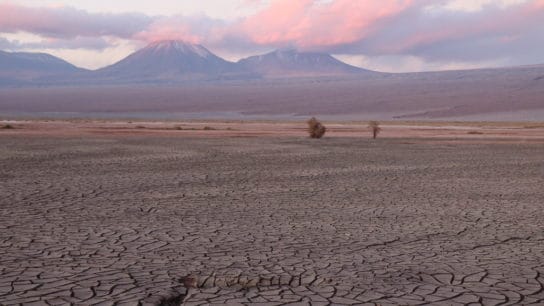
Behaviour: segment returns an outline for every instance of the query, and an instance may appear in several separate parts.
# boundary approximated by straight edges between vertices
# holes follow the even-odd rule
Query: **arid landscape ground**
[[[544,305],[544,240],[542,204],[544,197],[544,125],[536,123],[464,123],[384,122],[378,140],[371,140],[365,123],[324,122],[329,129],[323,140],[308,139],[303,122],[197,122],[71,121],[5,121],[14,129],[0,129],[0,305],[155,305],[164,299],[187,305],[227,304],[232,305],[532,305]]]
[[[364,77],[285,79],[240,82],[240,81],[153,86],[112,86],[0,88],[0,115],[15,117],[86,118],[138,118],[150,120],[219,119],[251,120],[255,119],[292,120],[304,120],[313,115],[329,120],[433,120],[452,121],[459,120],[482,121],[542,121],[544,110],[542,99],[544,95],[544,66],[496,69],[396,74]]]
[[[176,1],[0,0],[0,306],[27,306],[332,305],[430,305],[455,306],[500,305],[544,305],[544,0],[356,0],[224,0]]]

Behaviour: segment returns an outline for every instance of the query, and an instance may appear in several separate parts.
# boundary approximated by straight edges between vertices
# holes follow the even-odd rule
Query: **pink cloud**
[[[544,9],[544,0],[536,0],[534,3],[534,7],[537,9]]]
[[[0,4],[0,29],[4,32],[10,32],[25,31],[35,33],[41,33],[53,35],[58,33],[61,29],[66,35],[75,28],[62,29],[66,19],[60,18],[63,8],[30,8],[9,3]]]
[[[186,23],[178,20],[166,19],[162,19],[153,23],[145,30],[135,34],[133,38],[137,40],[148,42],[148,43],[157,41],[168,40],[182,40],[190,43],[197,44],[202,43],[202,38],[198,35],[194,34],[194,30]]]
[[[379,1],[365,0],[354,1],[350,0],[337,0],[327,3],[320,3],[310,0],[273,0],[268,7],[243,21],[237,30],[242,31],[253,42],[263,45],[290,44],[305,48],[331,46],[355,42],[363,38],[372,30],[376,23],[385,18],[391,17],[410,7],[414,0]]]
[[[303,27],[304,22],[302,21],[307,11],[313,5],[313,0],[276,0],[271,3],[270,6],[245,20],[236,31],[241,31],[245,34],[248,34],[253,41],[259,44],[266,44],[273,43],[285,40],[290,40],[300,36],[301,27]]]

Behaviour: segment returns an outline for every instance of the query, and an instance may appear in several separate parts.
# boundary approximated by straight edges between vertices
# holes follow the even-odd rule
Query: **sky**
[[[478,68],[538,64],[544,63],[544,0],[198,0],[91,0],[0,0],[0,51],[46,52],[62,58],[80,67],[94,69],[110,65],[151,42],[162,40],[182,40],[203,45],[216,54],[232,61],[248,56],[264,53],[280,48],[295,48],[301,51],[326,52],[350,64],[369,69],[388,72],[403,72]]]

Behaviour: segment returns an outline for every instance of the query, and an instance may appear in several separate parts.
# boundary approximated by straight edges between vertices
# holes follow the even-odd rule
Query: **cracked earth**
[[[317,141],[300,137],[222,138],[149,137],[145,136],[28,137],[6,136],[0,138],[0,305],[155,305],[165,298],[178,296],[185,305],[227,304],[232,305],[521,305],[544,305],[544,144],[480,143],[468,140],[462,143],[392,139],[327,138]]]

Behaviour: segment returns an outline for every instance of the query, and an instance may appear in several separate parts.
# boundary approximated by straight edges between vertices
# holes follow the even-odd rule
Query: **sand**
[[[0,131],[0,304],[101,305],[153,305],[172,295],[188,305],[225,304],[280,305],[297,302],[301,305],[478,305],[540,305],[544,303],[544,215],[541,208],[544,197],[544,146],[542,126],[477,124],[472,125],[419,123],[410,125],[402,123],[385,125],[380,139],[372,141],[363,123],[329,123],[330,133],[322,140],[307,139],[304,128],[295,123],[249,122],[34,122],[11,122],[17,129]],[[186,288],[181,278],[192,274],[195,288]],[[175,124],[187,130],[171,130]],[[216,130],[200,130],[207,125]]]

